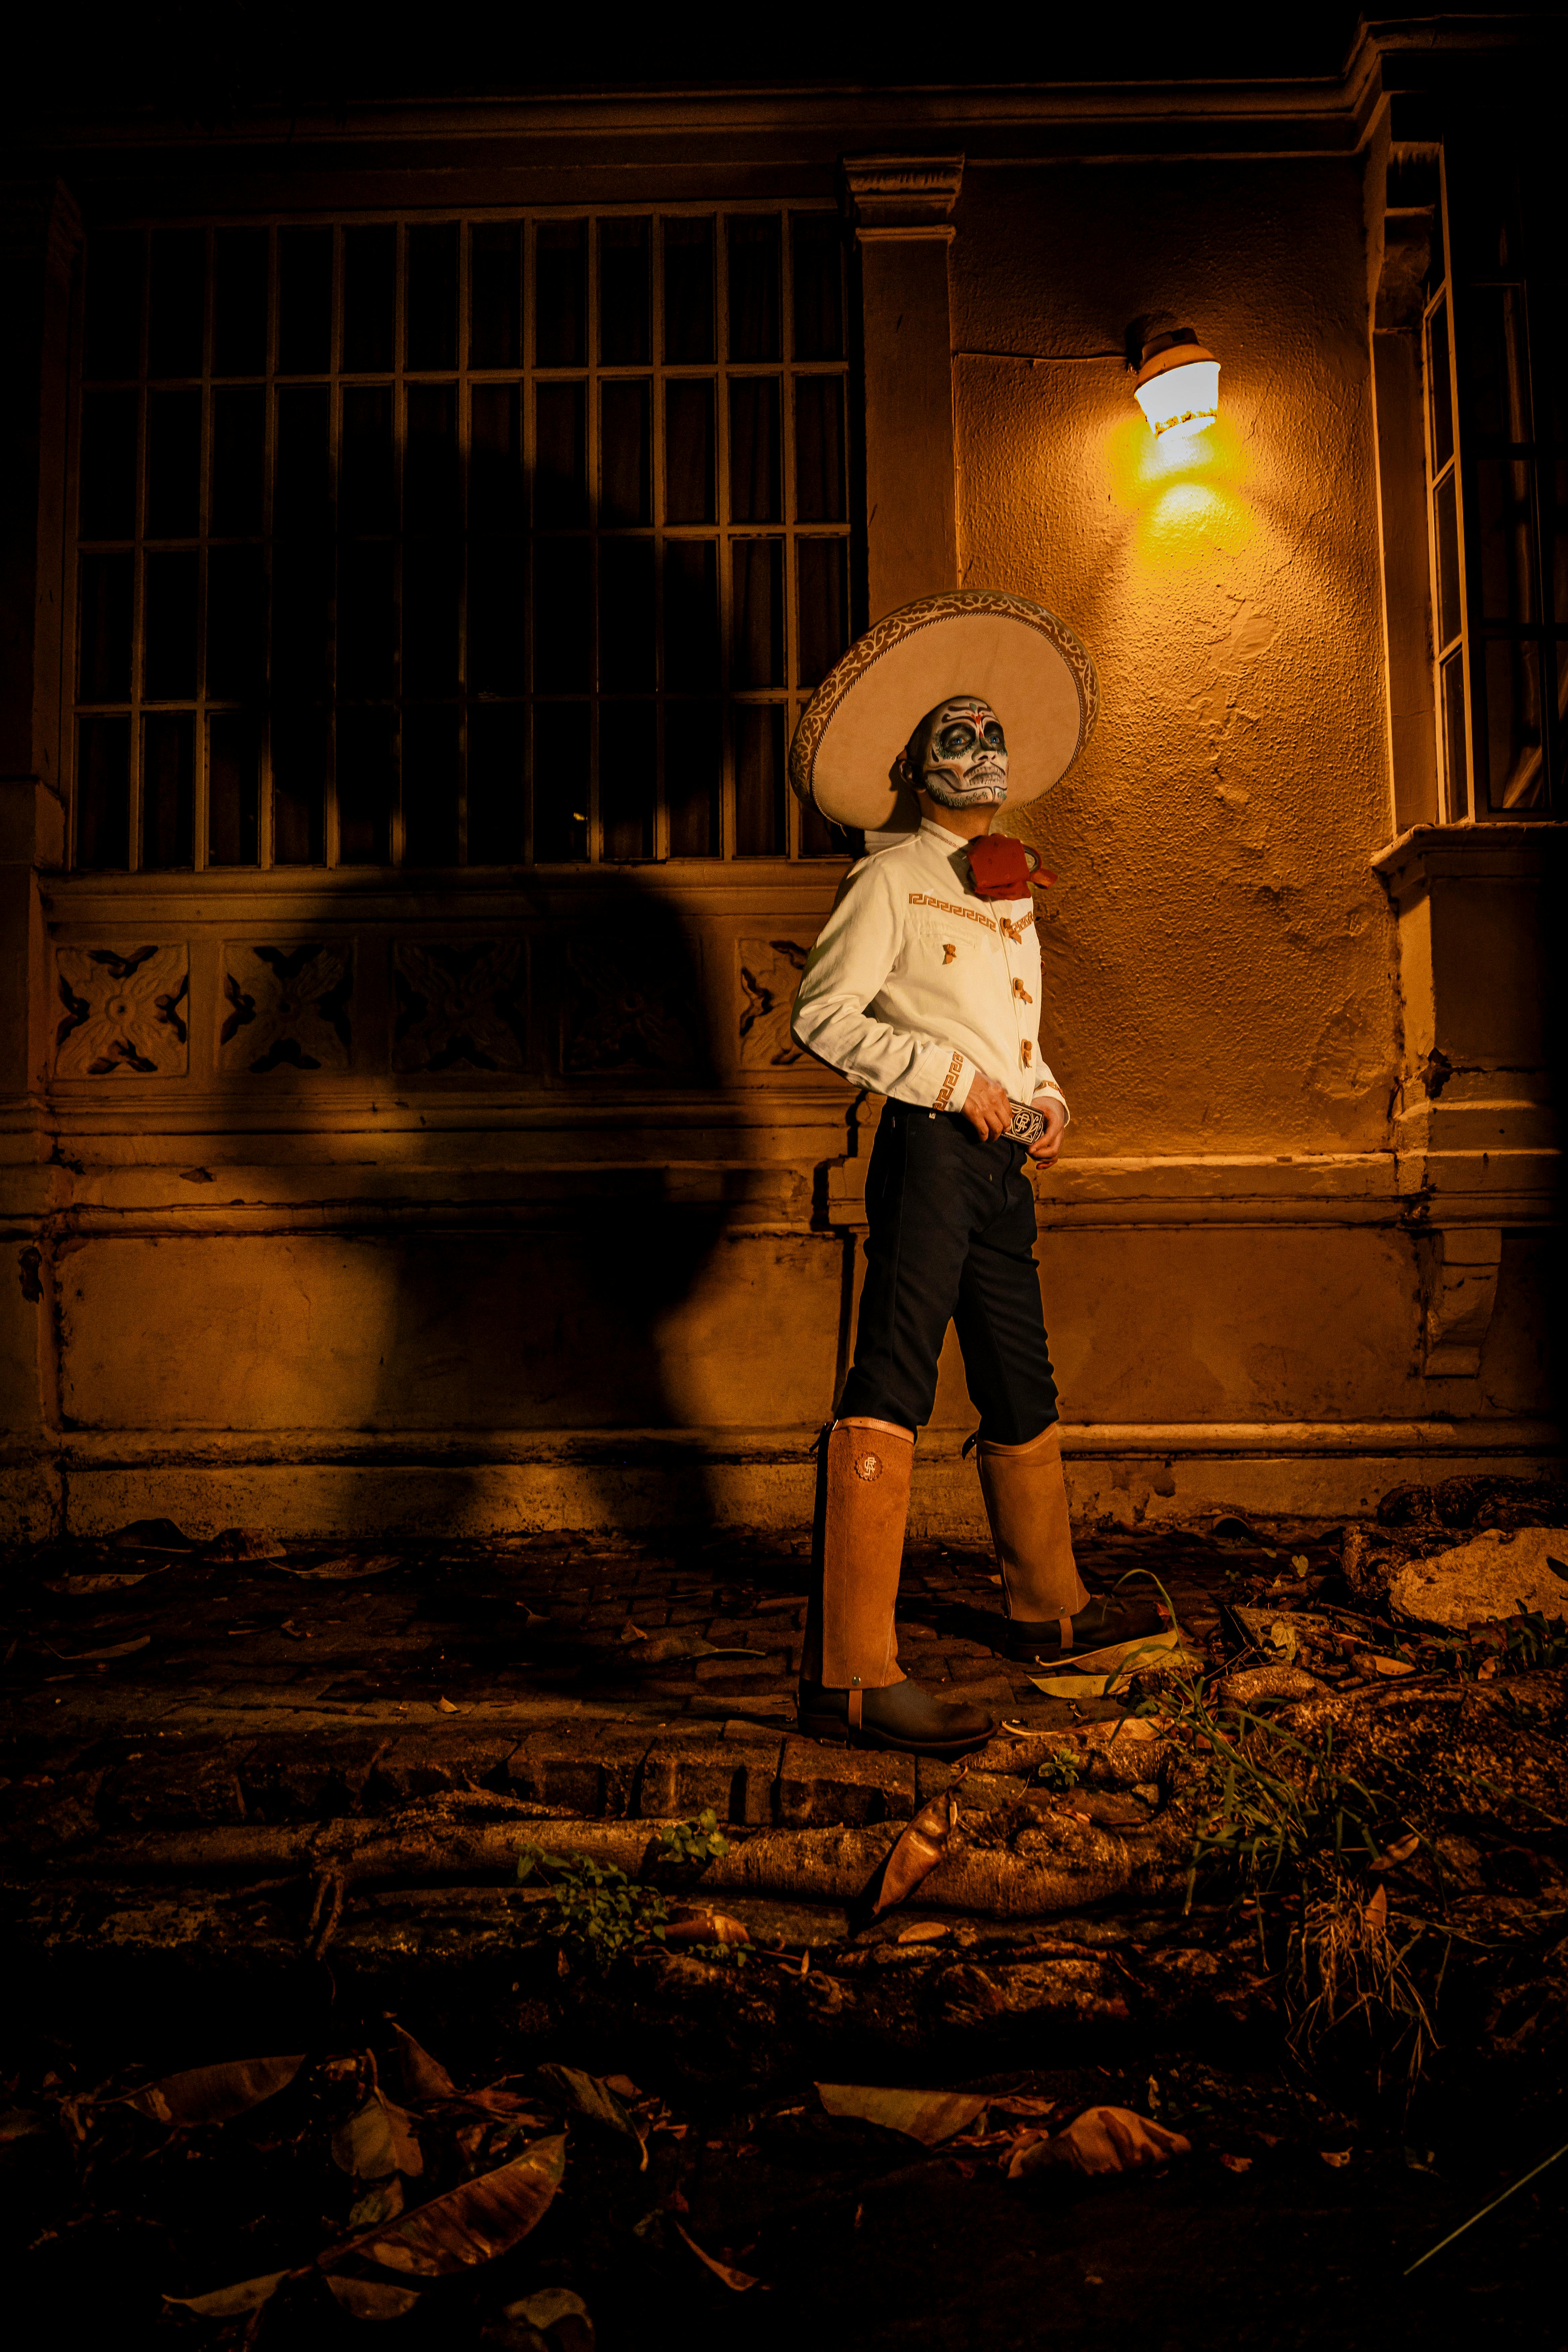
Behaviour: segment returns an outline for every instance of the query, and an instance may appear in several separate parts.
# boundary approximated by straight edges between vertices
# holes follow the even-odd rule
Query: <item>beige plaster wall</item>
[[[1363,1508],[1404,1477],[1537,1464],[1550,1401],[1544,1239],[1510,1234],[1475,1376],[1424,1376],[1422,1269],[1391,1118],[1408,1055],[1394,916],[1369,860],[1391,833],[1360,163],[968,167],[951,254],[960,578],[1037,593],[1080,631],[1100,667],[1103,715],[1079,768],[1026,822],[1058,879],[1042,899],[1045,1047],[1075,1111],[1062,1170],[1042,1182],[1042,1284],[1062,1394],[1074,1504],[1091,1517]],[[0,1394],[14,1442],[0,1484],[0,1531],[97,1530],[163,1511],[197,1531],[240,1521],[300,1533],[742,1520],[805,1529],[810,1441],[845,1363],[871,1106],[788,1054],[783,1006],[832,877],[737,866],[696,885],[673,869],[637,877],[660,925],[632,977],[682,990],[681,940],[701,973],[699,1050],[671,1076],[564,1082],[553,1000],[537,1009],[526,1067],[500,1092],[391,1072],[385,955],[409,920],[403,898],[254,894],[71,878],[46,886],[43,912],[61,940],[188,939],[192,968],[189,1062],[136,1091],[54,1085],[46,1215],[30,1167],[0,1206],[45,1244],[41,1303],[0,1293]],[[300,939],[359,921],[353,1066],[331,1079],[225,1079],[213,1062],[220,946],[229,933]],[[1130,318],[1160,308],[1199,328],[1222,361],[1222,424],[1185,449],[1157,449],[1114,356]],[[1532,1045],[1515,929],[1493,896],[1454,898],[1429,926],[1446,970],[1486,968],[1488,1000],[1519,1006],[1480,1040],[1495,1063]],[[957,1448],[973,1416],[952,1345],[916,1472],[915,1526],[977,1535],[978,1492]],[[536,908],[427,891],[416,921],[495,932],[542,922]],[[541,989],[587,919],[574,893],[535,939]],[[1413,1009],[1414,1041],[1470,1039]],[[781,957],[758,1018],[758,948]]]
[[[1079,1151],[1363,1150],[1384,1144],[1397,1059],[1399,1011],[1393,919],[1366,859],[1392,830],[1381,668],[1376,519],[1360,163],[1335,162],[970,170],[952,249],[953,341],[958,351],[1056,354],[1043,366],[963,357],[955,363],[962,582],[1034,593],[1078,629],[1097,661],[1104,701],[1097,733],[1073,774],[1021,825],[1059,878],[1045,898],[1046,1050],[1072,1102]],[[1221,362],[1221,425],[1194,440],[1156,447],[1120,364],[1069,356],[1120,348],[1128,320],[1159,309],[1197,327]]]

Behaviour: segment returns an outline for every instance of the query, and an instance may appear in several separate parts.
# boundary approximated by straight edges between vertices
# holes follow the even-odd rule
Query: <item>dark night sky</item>
[[[1345,59],[1360,12],[1342,0],[1258,0],[1255,6],[1016,6],[986,18],[963,10],[964,47],[957,58],[937,8],[844,6],[806,0],[771,11],[646,5],[635,12],[549,5],[405,11],[269,0],[121,0],[121,6],[36,11],[12,88],[11,121],[36,126],[64,114],[169,114],[217,128],[258,106],[331,110],[356,100],[592,87],[826,82],[867,85],[1257,79],[1336,74]],[[1512,13],[1483,6],[1468,16]]]

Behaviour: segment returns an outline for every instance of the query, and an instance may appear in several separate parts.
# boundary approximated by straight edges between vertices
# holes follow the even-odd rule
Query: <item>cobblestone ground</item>
[[[735,1904],[773,1951],[739,1974],[674,1957],[654,1997],[576,1986],[514,1885],[352,1893],[327,1958],[311,1958],[309,1871],[138,1882],[138,1839],[302,1835],[330,1818],[504,1804],[608,1821],[714,1811],[733,1825],[831,1830],[907,1818],[952,1769],[813,1745],[792,1734],[808,1567],[805,1545],[667,1537],[545,1537],[490,1545],[78,1545],[12,1559],[0,1614],[0,1869],[19,1990],[0,2056],[0,2239],[24,2342],[248,2343],[251,2322],[203,2320],[164,2301],[302,2259],[258,2338],[298,2352],[356,2338],[310,2264],[360,2190],[326,2150],[324,2088],[283,2126],[163,2133],[129,2118],[116,2094],[174,2068],[310,2046],[316,2080],[345,2102],[368,2064],[396,2083],[392,2009],[472,2088],[500,2077],[549,2109],[543,2059],[637,2077],[650,2153],[574,2122],[565,2184],[544,2224],[515,2252],[421,2298],[400,2343],[570,2347],[503,2317],[507,2297],[558,2287],[586,2297],[604,2352],[729,2343],[740,2324],[757,2348],[1172,2347],[1568,2344],[1556,2283],[1567,2160],[1407,2283],[1403,2269],[1553,2146],[1543,2118],[1339,2107],[1290,2079],[1276,2040],[1219,2046],[1181,1988],[1251,1931],[1194,1919],[927,1920],[939,1941],[900,1946],[897,1920],[860,1936],[832,1905]],[[994,2140],[935,2149],[823,2113],[814,2077],[970,2084],[1067,2116],[1101,2100],[1159,2115],[1192,2137],[1193,2155],[1156,2176],[1010,2180]],[[1016,1792],[1046,1737],[1118,1713],[1112,1702],[1050,1698],[994,1653],[1000,1593],[981,1549],[910,1544],[898,1612],[904,1669],[990,1705],[999,1734],[973,1762],[966,1804]],[[1216,1647],[1224,1601],[1310,1596],[1338,1564],[1338,1542],[1275,1523],[1250,1543],[1198,1530],[1102,1532],[1080,1548],[1090,1581],[1152,1571],[1193,1643]],[[417,2118],[429,2155],[421,2193],[484,2167],[437,2100]],[[1023,2005],[1005,2073],[981,2033],[1002,1977]],[[692,2242],[761,2282],[738,2291],[705,2266]]]
[[[5,1647],[0,1719],[14,1804],[46,1755],[60,1772],[100,1767],[124,1779],[118,1810],[128,1819],[157,1812],[151,1789],[138,1801],[125,1770],[152,1737],[207,1744],[371,1737],[382,1776],[405,1791],[417,1756],[470,1757],[488,1779],[508,1757],[514,1792],[600,1812],[677,1811],[698,1798],[733,1820],[820,1818],[776,1791],[809,1758],[786,1753],[805,1613],[806,1546],[771,1546],[742,1535],[679,1540],[546,1535],[500,1545],[291,1548],[280,1559],[233,1559],[97,1544],[34,1554],[14,1562],[0,1620]],[[901,1582],[898,1624],[900,1663],[911,1676],[988,1704],[998,1722],[1035,1731],[1116,1711],[1043,1698],[1025,1671],[998,1658],[1000,1590],[988,1553],[911,1543]],[[1091,1582],[1151,1570],[1170,1592],[1184,1629],[1200,1640],[1214,1628],[1218,1595],[1247,1571],[1291,1576],[1284,1553],[1249,1555],[1189,1536],[1109,1536],[1082,1545],[1082,1566]],[[745,1751],[743,1777],[729,1789],[719,1769],[649,1770],[637,1759],[722,1741]],[[771,1770],[758,1750],[773,1740]]]

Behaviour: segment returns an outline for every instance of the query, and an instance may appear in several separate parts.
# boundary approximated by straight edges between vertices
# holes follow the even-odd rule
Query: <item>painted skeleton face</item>
[[[940,806],[958,810],[1002,803],[1005,800],[1008,758],[1002,724],[988,704],[973,695],[953,696],[925,717],[911,740],[908,756],[912,782]]]

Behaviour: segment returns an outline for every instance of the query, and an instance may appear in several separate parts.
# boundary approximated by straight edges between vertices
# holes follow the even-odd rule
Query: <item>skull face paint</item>
[[[940,806],[956,810],[1001,804],[1005,800],[1008,757],[1003,728],[990,706],[978,697],[961,695],[952,697],[926,716],[915,731],[905,757],[910,782]]]

